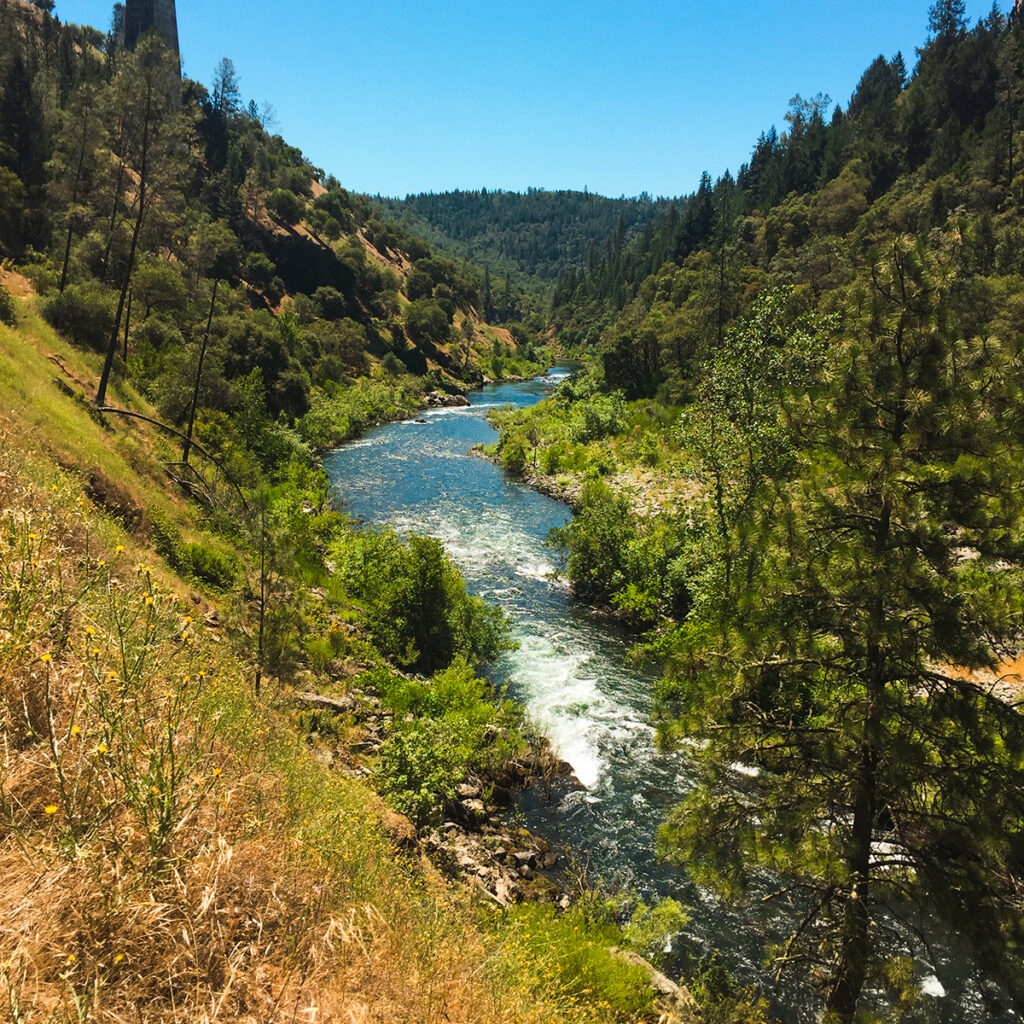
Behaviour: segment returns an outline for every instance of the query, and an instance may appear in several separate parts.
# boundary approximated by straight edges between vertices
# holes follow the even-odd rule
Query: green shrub
[[[419,344],[425,343],[444,344],[451,340],[451,323],[448,315],[435,300],[422,298],[411,302],[407,308],[405,316],[406,326],[410,337]]]
[[[198,543],[184,542],[178,530],[167,516],[154,509],[149,516],[149,528],[150,538],[157,551],[170,567],[183,576],[217,590],[228,591],[234,583],[238,569],[237,559],[232,556],[223,554]]]
[[[434,538],[413,537],[403,541],[394,532],[369,530],[349,533],[331,550],[341,578],[367,607],[367,624],[377,647],[391,659],[415,671],[429,674],[446,667],[459,655],[473,662],[489,661],[507,646],[507,623],[500,610],[467,593],[463,578],[445,554],[442,544]]]
[[[290,226],[297,224],[303,218],[305,211],[305,203],[300,197],[290,190],[286,189],[275,189],[266,199],[267,210],[281,223]]]
[[[455,799],[457,786],[472,773],[486,778],[501,775],[504,765],[523,754],[526,743],[521,731],[523,712],[509,702],[496,702],[487,683],[477,677],[471,665],[461,658],[430,681],[412,680],[382,670],[373,674],[372,683],[380,692],[383,705],[394,713],[393,733],[382,747],[377,774],[381,788],[396,807],[419,824],[437,823],[445,804]]]
[[[181,571],[212,588],[221,591],[226,591],[231,588],[235,580],[238,568],[237,560],[233,556],[223,554],[197,543],[187,543],[183,546]]]
[[[0,285],[0,322],[9,326],[13,326],[16,321],[15,310],[13,300],[10,294]]]
[[[29,248],[26,252],[23,263],[18,268],[21,274],[28,279],[40,296],[46,295],[57,288],[58,280],[58,273],[51,260],[46,255]]]
[[[276,271],[275,264],[264,254],[260,252],[250,252],[246,258],[243,271],[245,278],[249,285],[260,291],[269,286],[274,278]]]
[[[84,284],[73,284],[68,286],[63,293],[52,295],[42,300],[41,309],[44,317],[57,331],[77,344],[98,351],[104,351],[109,343],[114,326],[115,312],[114,294],[95,281]]]
[[[526,466],[528,447],[526,441],[521,435],[515,434],[505,440],[501,449],[501,455],[502,465],[510,472],[516,475],[522,474]]]
[[[597,394],[577,403],[572,410],[570,433],[573,440],[582,443],[588,443],[621,433],[627,425],[627,406],[620,392],[611,394]]]

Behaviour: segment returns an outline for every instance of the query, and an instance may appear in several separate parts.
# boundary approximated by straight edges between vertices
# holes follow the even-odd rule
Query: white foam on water
[[[921,983],[920,989],[923,995],[935,998],[944,998],[947,994],[945,987],[943,986],[938,977],[933,974],[924,979]]]
[[[617,742],[647,730],[648,726],[634,721],[627,708],[607,696],[598,677],[593,674],[592,657],[586,650],[576,651],[544,634],[542,624],[525,622],[514,635],[520,646],[514,657],[515,667],[514,678],[532,717],[547,736],[558,755],[572,767],[577,779],[591,791],[598,786],[607,773],[607,763],[603,752]]]
[[[506,518],[468,519],[463,516],[446,515],[445,510],[436,508],[419,515],[408,515],[394,519],[394,525],[401,533],[414,532],[436,537],[442,542],[448,553],[463,572],[473,577],[480,577],[489,567],[505,565],[519,578],[540,582],[548,581],[562,589],[566,583],[553,580],[557,566],[540,551],[534,538]]]

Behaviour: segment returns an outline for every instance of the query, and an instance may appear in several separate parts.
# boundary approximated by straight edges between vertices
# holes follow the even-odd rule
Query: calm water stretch
[[[325,467],[348,514],[363,521],[439,538],[474,592],[502,606],[511,618],[519,647],[489,669],[489,678],[523,704],[587,789],[549,801],[531,793],[521,807],[528,828],[571,853],[597,876],[618,881],[648,899],[671,895],[691,908],[692,924],[674,945],[697,954],[718,946],[739,978],[756,979],[762,951],[758,936],[786,926],[786,909],[775,906],[773,921],[761,907],[739,913],[687,884],[679,872],[656,862],[654,834],[665,812],[688,788],[686,756],[658,754],[650,721],[654,677],[626,663],[630,642],[607,621],[576,602],[557,573],[558,559],[543,545],[548,532],[571,517],[571,510],[509,478],[500,468],[469,452],[476,443],[492,443],[497,436],[486,420],[488,409],[508,404],[524,407],[540,401],[570,371],[556,367],[548,376],[529,383],[491,386],[470,396],[470,408],[428,410],[422,418],[383,426],[325,457]],[[993,1019],[980,1005],[976,985],[963,969],[941,960],[922,969],[922,1000],[904,1021],[955,1024]],[[791,993],[779,992],[780,1008],[787,1020],[813,1020],[813,1014],[794,1008]]]

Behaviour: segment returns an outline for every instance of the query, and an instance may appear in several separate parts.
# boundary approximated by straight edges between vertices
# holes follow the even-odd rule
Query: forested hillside
[[[496,414],[504,434],[494,453],[510,469],[573,501],[578,514],[552,541],[567,550],[569,580],[581,598],[613,606],[641,637],[637,652],[661,667],[661,739],[698,762],[702,778],[661,830],[662,852],[692,876],[738,902],[766,869],[780,880],[773,896],[803,923],[774,950],[776,968],[806,983],[806,997],[843,1023],[916,1002],[915,964],[933,941],[963,941],[985,973],[990,1020],[1024,1010],[1020,869],[1024,835],[1024,728],[1020,714],[1023,507],[1024,180],[1019,106],[1024,90],[1024,27],[996,9],[972,28],[959,0],[940,0],[928,11],[928,38],[914,61],[882,55],[867,69],[849,103],[794,99],[783,131],[766,130],[737,176],[703,177],[695,194],[612,259],[562,279],[555,297],[554,331],[590,368],[534,410]]]
[[[844,107],[823,96],[793,99],[783,131],[767,129],[757,141],[750,160],[734,175],[704,176],[684,208],[669,210],[634,246],[585,274],[564,277],[555,296],[556,320],[565,343],[594,343],[604,327],[617,323],[602,341],[626,356],[630,334],[643,340],[637,347],[644,365],[628,359],[618,371],[609,350],[611,379],[634,394],[651,393],[665,380],[678,395],[707,337],[716,339],[761,288],[780,284],[796,286],[808,305],[828,305],[827,294],[848,284],[895,231],[927,241],[929,232],[954,224],[962,242],[959,260],[979,279],[1013,278],[1021,269],[1017,261],[1022,168],[1017,114],[1022,60],[1020,38],[997,9],[971,29],[962,22],[962,3],[933,8],[929,42],[918,51],[916,66],[901,54],[875,60]]]
[[[491,290],[485,297],[485,307],[504,319],[514,319],[502,314],[515,311],[516,295],[523,295],[529,312],[545,314],[553,283],[571,272],[591,270],[605,260],[618,258],[628,242],[672,205],[670,201],[648,197],[612,199],[588,193],[531,189],[525,194],[497,190],[465,191],[407,196],[404,200],[377,199],[385,215],[443,247],[493,271]]]
[[[220,433],[246,394],[261,395],[267,411],[291,424],[314,410],[309,441],[318,445],[347,435],[353,422],[389,414],[385,391],[409,408],[412,394],[515,371],[518,348],[511,334],[490,330],[482,321],[480,287],[475,270],[433,252],[429,245],[379,218],[365,199],[351,194],[263,126],[253,104],[243,104],[230,60],[216,68],[211,86],[179,80],[176,60],[152,44],[132,54],[116,50],[108,36],[62,24],[36,7],[13,0],[0,5],[0,121],[3,167],[0,243],[38,290],[45,315],[60,331],[107,357],[98,395],[101,405],[111,373],[133,381],[174,426],[205,431],[204,420],[221,416]],[[340,397],[354,382],[373,378],[383,407],[361,414]]]
[[[625,935],[616,922],[649,909],[610,903],[581,889],[579,905],[531,869],[541,845],[520,828],[497,826],[483,864],[449,851],[457,835],[485,849],[474,806],[490,820],[508,790],[556,766],[519,708],[495,695],[475,670],[509,645],[503,614],[471,595],[438,540],[356,528],[337,508],[318,453],[381,420],[407,416],[484,378],[534,371],[525,329],[499,330],[483,322],[475,272],[388,223],[263,126],[253,105],[243,105],[229,60],[218,66],[210,87],[179,77],[178,60],[152,32],[130,53],[100,31],[60,24],[49,2],[0,1],[0,640],[0,1018],[13,1021],[358,1020],[616,1022],[661,1014],[646,971],[611,954],[612,945],[656,955],[666,940],[657,923]],[[444,821],[446,845],[428,862],[426,839]],[[488,800],[463,805],[466,788]]]

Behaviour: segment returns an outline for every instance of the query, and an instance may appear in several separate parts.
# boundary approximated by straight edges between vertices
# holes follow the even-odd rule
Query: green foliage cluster
[[[155,548],[171,568],[184,578],[195,581],[215,591],[230,592],[241,568],[234,553],[219,551],[201,543],[184,541],[173,522],[166,515],[154,510],[149,517],[149,534]]]
[[[297,424],[298,435],[315,450],[327,450],[355,437],[374,424],[411,415],[421,404],[425,388],[421,379],[405,373],[404,365],[389,352],[382,365],[382,373],[356,380],[349,386],[315,391],[311,397],[310,409]]]
[[[510,702],[496,700],[488,685],[476,675],[472,665],[460,657],[429,679],[412,679],[384,670],[369,674],[364,681],[379,691],[382,705],[393,713],[393,726],[380,752],[377,778],[381,789],[399,809],[419,825],[439,824],[446,807],[456,800],[456,787],[470,776],[498,782],[505,775],[507,764],[521,757],[527,750],[522,709]]]
[[[689,602],[686,573],[685,548],[686,535],[672,517],[640,517],[634,514],[629,500],[600,480],[586,483],[582,492],[579,510],[567,526],[553,530],[547,542],[566,553],[566,574],[575,592],[588,601],[610,604],[618,608],[629,622],[638,627],[651,626],[663,616],[677,616],[685,612]]]
[[[8,291],[0,285],[0,322],[11,327],[16,323],[16,316],[14,302],[12,297]]]
[[[553,191],[532,188],[523,193],[492,190],[421,194],[399,199],[377,199],[384,215],[408,227],[437,245],[476,264],[494,268],[502,282],[492,290],[489,273],[482,292],[488,321],[506,322],[545,314],[554,282],[572,272],[619,253],[628,242],[670,207],[669,201],[647,197],[611,199],[585,192]]]
[[[344,534],[330,552],[339,578],[366,607],[367,625],[379,650],[394,661],[413,670],[430,674],[448,666],[457,656],[475,664],[492,659],[507,646],[505,618],[498,609],[467,593],[464,580],[448,559],[439,540],[414,536],[405,541],[393,532],[368,530]]]
[[[492,452],[508,470],[519,475],[528,471],[548,477],[572,499],[576,514],[565,527],[553,530],[547,542],[566,556],[566,575],[575,592],[586,600],[616,606],[626,621],[638,628],[648,628],[664,615],[681,616],[688,606],[689,555],[695,532],[671,501],[643,494],[645,476],[668,477],[689,470],[689,463],[678,454],[675,433],[678,412],[647,401],[626,402],[620,394],[601,392],[598,378],[582,371],[561,385],[547,402],[522,410],[496,410],[490,417],[502,434]],[[638,515],[635,501],[646,501],[646,514]],[[641,475],[634,483],[624,480],[638,471]]]

